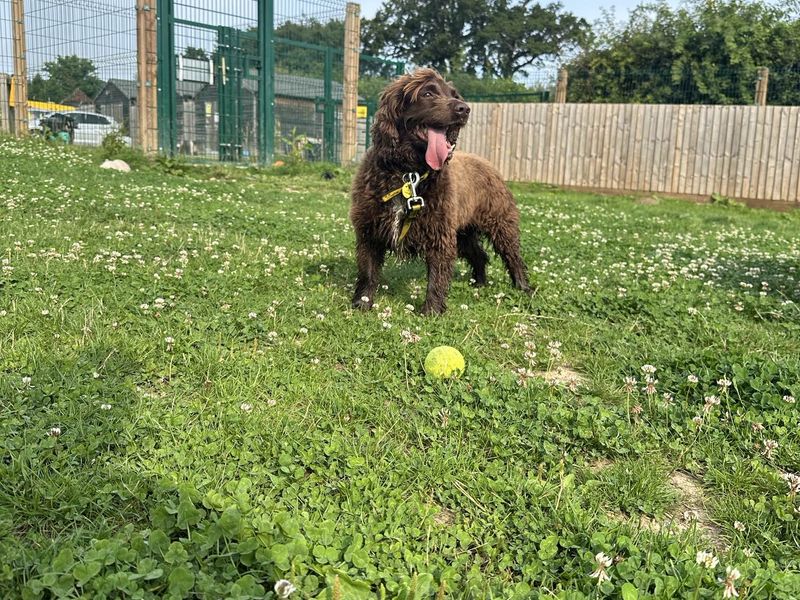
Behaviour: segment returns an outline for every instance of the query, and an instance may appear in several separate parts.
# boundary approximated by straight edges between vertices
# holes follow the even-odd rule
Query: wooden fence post
[[[769,75],[769,69],[765,67],[758,68],[758,72],[756,86],[756,104],[760,106],[766,106]]]
[[[9,90],[10,78],[5,74],[0,74],[0,132],[7,133],[11,130],[10,112],[9,95]]]
[[[29,134],[28,119],[28,104],[27,89],[28,75],[23,0],[12,0],[12,25],[14,72],[13,82],[15,134],[19,137]]]
[[[562,104],[566,103],[567,98],[568,78],[568,70],[562,67],[559,71],[556,88],[555,103]]]
[[[136,139],[142,151],[148,154],[156,153],[158,146],[157,123],[157,28],[156,13],[154,0],[137,0],[137,114],[138,126]]]
[[[344,49],[344,68],[342,112],[342,125],[343,129],[341,159],[342,164],[346,166],[352,163],[355,159],[357,151],[357,116],[358,94],[360,38],[360,4],[349,2],[346,7]]]

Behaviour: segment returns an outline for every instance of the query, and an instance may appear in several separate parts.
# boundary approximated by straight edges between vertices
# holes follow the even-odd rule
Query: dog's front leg
[[[372,307],[377,289],[382,266],[385,258],[386,247],[364,239],[357,239],[356,255],[358,274],[352,304],[353,308],[368,310]]]
[[[452,243],[426,252],[426,258],[428,270],[428,282],[426,299],[421,311],[424,315],[435,314],[442,314],[446,309],[446,300],[457,254],[455,236],[453,236]]]

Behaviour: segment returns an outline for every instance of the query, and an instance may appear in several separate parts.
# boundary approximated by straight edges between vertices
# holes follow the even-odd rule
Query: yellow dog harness
[[[414,219],[425,205],[424,199],[417,194],[416,187],[420,182],[428,178],[430,171],[429,171],[420,176],[417,172],[407,173],[403,175],[403,186],[393,190],[382,196],[382,202],[388,202],[401,193],[406,202],[405,207],[405,216],[398,239],[400,242],[406,236]]]

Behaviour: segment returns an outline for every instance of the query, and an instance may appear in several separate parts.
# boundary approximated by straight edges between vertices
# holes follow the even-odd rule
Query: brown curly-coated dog
[[[350,218],[355,231],[358,275],[352,303],[355,308],[368,309],[372,307],[386,251],[391,250],[403,256],[422,255],[427,263],[428,277],[427,296],[422,310],[423,314],[440,314],[446,309],[446,298],[456,257],[464,257],[472,267],[472,277],[476,285],[485,285],[488,257],[480,242],[482,236],[487,237],[503,260],[515,287],[530,292],[525,265],[520,254],[519,214],[512,195],[497,170],[479,156],[453,151],[461,128],[467,123],[470,109],[453,86],[432,69],[421,68],[399,78],[383,90],[371,131],[373,141],[353,182]],[[416,173],[422,178],[416,188],[417,195],[423,199],[424,205],[407,190],[400,194],[405,175]]]

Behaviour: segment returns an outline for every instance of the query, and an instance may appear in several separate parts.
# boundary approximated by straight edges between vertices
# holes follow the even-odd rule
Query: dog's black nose
[[[457,116],[464,116],[469,116],[471,109],[465,102],[458,101],[455,106],[454,110]]]

